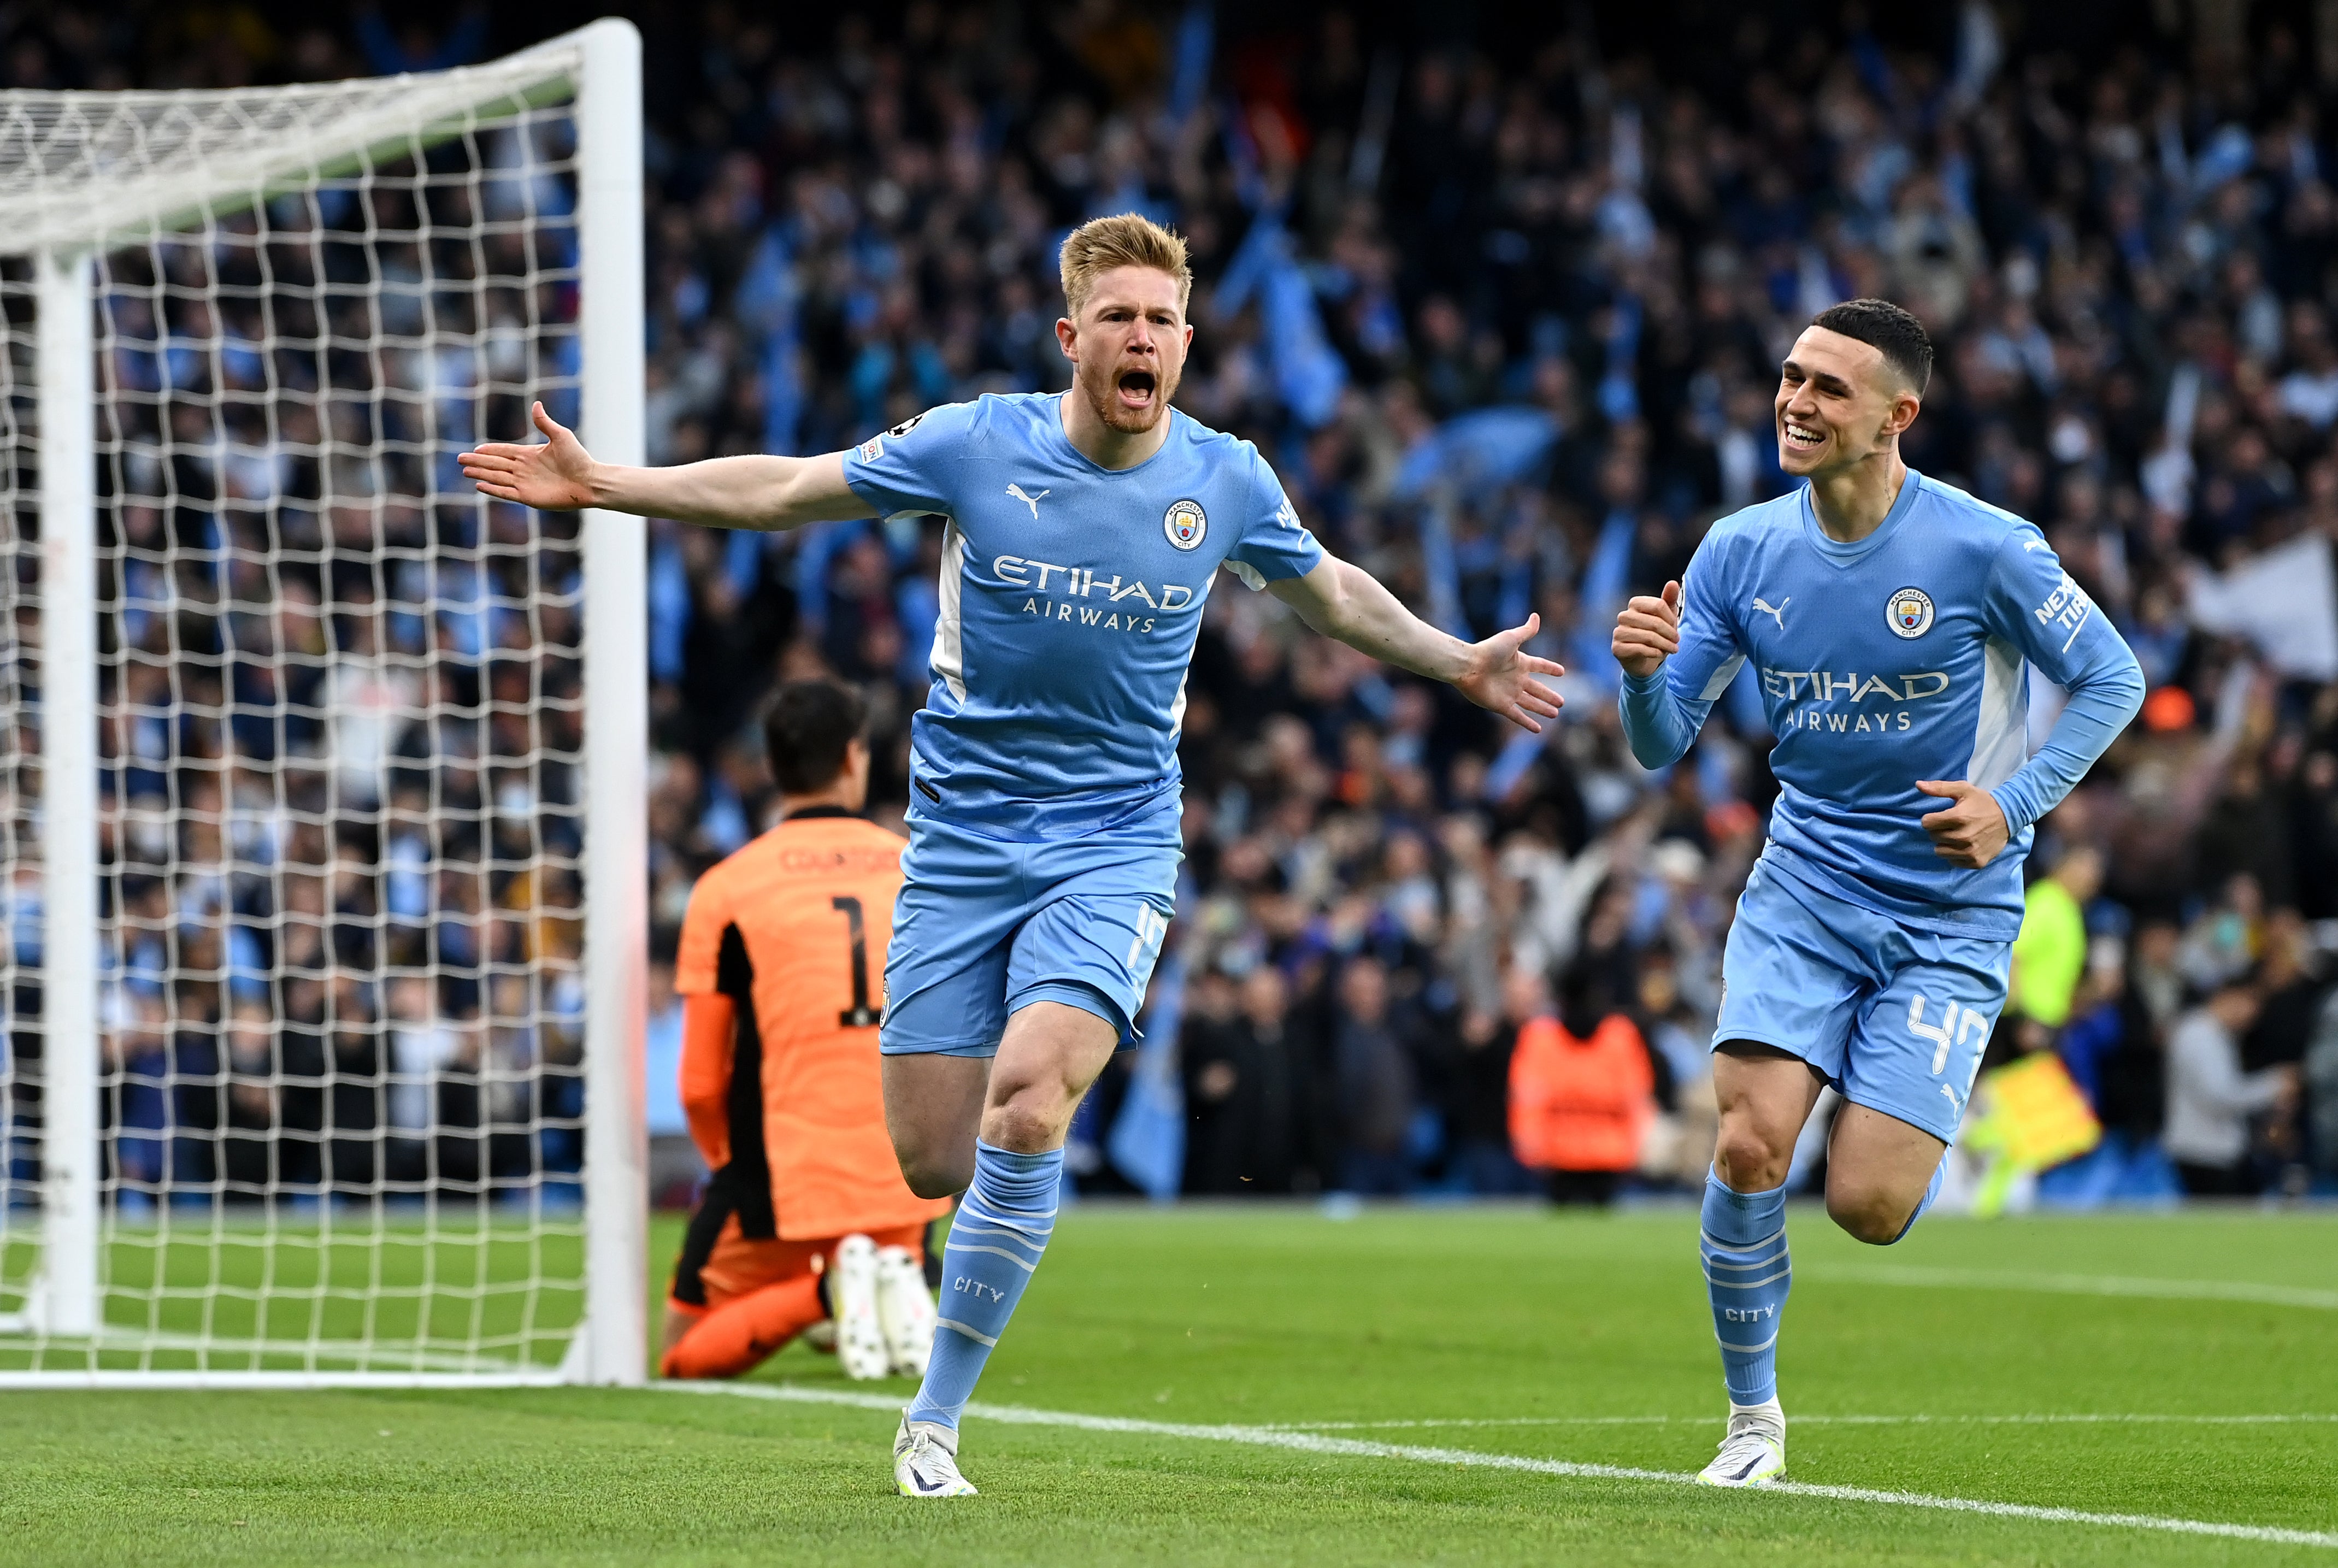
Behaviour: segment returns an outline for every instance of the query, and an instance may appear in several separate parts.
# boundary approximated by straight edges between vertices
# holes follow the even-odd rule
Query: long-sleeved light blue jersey
[[[1107,826],[1146,810],[1176,789],[1185,680],[1208,593],[1222,564],[1254,588],[1311,571],[1322,554],[1253,445],[1206,428],[1175,410],[1163,449],[1134,469],[1106,470],[1080,453],[1063,432],[1057,394],[1018,394],[940,407],[847,453],[846,480],[856,495],[885,515],[939,514],[946,519],[929,697],[912,720],[912,805],[999,838],[1029,842]]]
[[[1680,650],[1648,678],[1625,677],[1621,716],[1636,757],[1648,768],[1672,763],[1688,750],[1713,704],[1745,664],[1754,667],[1775,742],[1770,763],[1782,789],[1771,818],[1772,862],[1852,902],[1927,928],[2012,938],[2023,911],[2022,869],[2037,820],[2066,795],[2139,709],[2145,687],[2135,656],[2060,564],[2036,525],[1911,470],[1886,520],[1868,537],[1849,545],[1828,538],[1814,517],[1807,486],[1722,519],[1699,546],[1685,578]],[[2012,832],[2008,849],[1981,869],[1959,867],[1938,857],[1920,818],[1951,803],[1917,790],[1916,781],[1967,779],[1994,795]],[[2070,699],[2039,752],[2027,760],[2027,663],[2069,690]]]

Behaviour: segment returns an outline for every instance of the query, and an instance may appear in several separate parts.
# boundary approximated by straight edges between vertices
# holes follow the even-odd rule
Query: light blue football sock
[[[995,1348],[1048,1243],[1057,1210],[1064,1156],[1062,1148],[1036,1154],[1017,1153],[977,1141],[974,1178],[956,1214],[944,1251],[938,1322],[928,1367],[907,1418],[955,1429],[991,1351]]]
[[[1791,1287],[1791,1268],[1785,1234],[1784,1186],[1754,1194],[1735,1192],[1710,1171],[1701,1217],[1701,1254],[1731,1401],[1737,1406],[1760,1405],[1776,1397],[1775,1349],[1782,1311]]]
[[[1940,1163],[1936,1168],[1925,1194],[1911,1212],[1907,1221],[1887,1245],[1893,1244],[1904,1238],[1927,1210],[1933,1205],[1942,1190],[1949,1153],[1945,1149]]]

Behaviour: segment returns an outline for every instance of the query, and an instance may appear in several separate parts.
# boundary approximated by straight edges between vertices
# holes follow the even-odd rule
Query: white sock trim
[[[967,1325],[947,1318],[938,1318],[936,1327],[955,1331],[988,1348],[995,1348],[997,1343],[997,1338],[985,1335]]]

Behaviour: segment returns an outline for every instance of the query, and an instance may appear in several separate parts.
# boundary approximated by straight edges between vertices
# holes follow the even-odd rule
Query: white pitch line
[[[2009,1415],[1858,1414],[1797,1414],[1789,1418],[1795,1424],[1899,1425],[1914,1424],[2058,1425],[2062,1424],[2165,1424],[2238,1425],[2338,1424],[2338,1413],[2289,1413],[2221,1415],[2135,1413],[2048,1413]],[[1647,1416],[1445,1418],[1270,1424],[1270,1428],[1311,1431],[1449,1427],[1519,1427],[1524,1426],[1695,1424],[1712,1420],[1710,1416]]]
[[[1254,1426],[1181,1424],[975,1403],[966,1412],[981,1419],[1003,1423],[1235,1444],[1322,1455],[1509,1470],[1574,1478],[1695,1485],[1694,1474],[1321,1436],[1316,1432]],[[2106,1513],[1869,1488],[1781,1482],[1761,1489],[1767,1493],[2063,1524],[2126,1528],[2338,1550],[2338,1533],[2149,1515]],[[791,1385],[681,1382],[651,1385],[669,1392],[722,1395],[865,1409],[899,1415],[901,1397]]]
[[[1859,1266],[1834,1268],[1823,1265],[1800,1271],[1812,1281],[1924,1287],[1960,1287],[2151,1299],[2228,1300],[2323,1310],[2338,1310],[2338,1291],[2247,1282],[2157,1279],[2063,1273],[2031,1273],[1907,1266]]]
[[[1352,1420],[1260,1424],[1260,1430],[1319,1431],[1400,1429],[1419,1429],[1440,1427],[1516,1427],[1557,1426],[1620,1426],[1665,1425],[1694,1418],[1658,1416],[1547,1416],[1497,1418],[1433,1418],[1390,1420]]]
[[[2120,1424],[2235,1425],[2338,1424],[2338,1414],[2304,1413],[2221,1415],[2129,1413],[2048,1413],[2009,1415],[1855,1414],[1816,1415],[1797,1412],[1789,1418],[1792,1424],[1897,1425],[1958,1424],[2009,1425]],[[1443,1418],[1334,1421],[1264,1424],[1261,1429],[1304,1431],[1623,1426],[1711,1423],[1712,1416],[1679,1416],[1656,1415],[1594,1416],[1528,1416],[1499,1418]]]
[[[2117,1424],[2237,1425],[2338,1424],[2338,1413],[2279,1413],[2221,1415],[2159,1413],[2043,1413],[2014,1415],[1822,1415],[1793,1416],[1793,1421],[1862,1425],[1915,1424],[2053,1425]]]

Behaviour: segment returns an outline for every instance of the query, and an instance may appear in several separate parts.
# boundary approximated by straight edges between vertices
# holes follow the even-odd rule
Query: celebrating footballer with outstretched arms
[[[1631,601],[1618,616],[1612,648],[1623,669],[1622,719],[1636,757],[1653,769],[1685,753],[1713,704],[1743,670],[1757,681],[1776,743],[1770,760],[1782,789],[1728,937],[1714,1062],[1721,1125],[1703,1210],[1702,1256],[1733,1413],[1720,1455],[1699,1478],[1719,1485],[1763,1485],[1784,1473],[1784,1421],[1776,1397],[1775,1344],[1790,1280],[1783,1191],[1796,1138],[1826,1084],[1845,1099],[1830,1137],[1825,1195],[1831,1218],[1860,1240],[1886,1245],[1901,1238],[1933,1200],[2006,987],[2033,826],[2070,790],[2139,709],[2145,690],[2137,662],[2031,524],[1906,467],[1898,439],[1919,415],[1933,355],[1921,324],[1890,302],[1862,299],[1822,312],[1783,361],[1774,408],[1781,466],[1805,485],[1715,523],[1680,582]],[[2068,689],[2069,700],[2037,755],[2026,754],[2029,665]]]
[[[602,466],[538,407],[543,445],[487,445],[461,462],[486,495],[545,509],[599,507],[728,527],[782,529],[818,520],[937,514],[946,520],[929,697],[912,720],[910,835],[886,968],[887,1004],[880,1031],[887,1120],[904,1176],[925,1197],[965,1191],[944,1257],[939,1327],[926,1377],[896,1436],[895,1483],[909,1496],[970,1494],[956,1464],[958,1416],[1049,1239],[1071,1112],[1133,1024],[1171,915],[1180,848],[1177,745],[1189,665],[1204,603],[1220,567],[1288,603],[1310,627],[1404,669],[1441,681],[1530,731],[1558,711],[1559,697],[1535,678],[1563,671],[1522,650],[1537,621],[1467,644],[1419,621],[1369,573],[1321,550],[1256,449],[1171,409],[1193,331],[1185,317],[1191,278],[1183,240],[1133,213],[1092,220],[1068,236],[1061,255],[1066,312],[1056,331],[1076,378],[1068,393],[993,396],[935,409],[847,451],[812,457],[732,456],[662,469]]]

